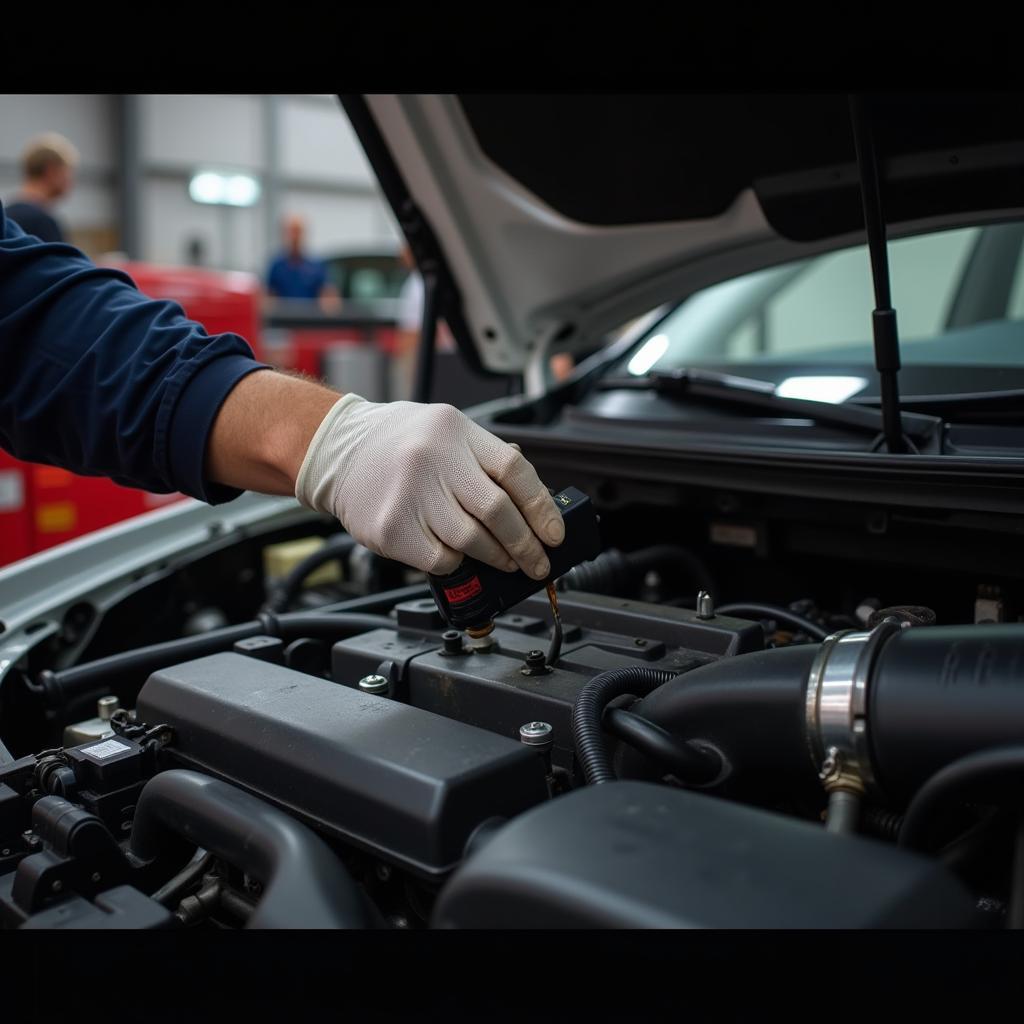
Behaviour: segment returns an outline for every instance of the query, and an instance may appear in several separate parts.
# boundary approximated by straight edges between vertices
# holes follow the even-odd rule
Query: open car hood
[[[384,95],[340,97],[421,267],[437,273],[440,309],[464,352],[476,367],[503,373],[522,372],[548,352],[586,346],[630,319],[724,278],[863,240],[863,216],[848,98],[842,95],[484,95]],[[865,97],[878,154],[885,216],[894,235],[1024,215],[1024,126],[1020,94],[876,94]]]

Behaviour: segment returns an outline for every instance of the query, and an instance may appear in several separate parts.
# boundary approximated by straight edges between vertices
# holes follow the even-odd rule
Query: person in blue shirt
[[[325,262],[307,256],[304,249],[305,223],[298,215],[288,215],[283,222],[284,251],[271,262],[267,276],[267,292],[276,298],[317,300],[325,312],[334,312],[340,309],[341,301],[336,288],[328,279]]]
[[[560,544],[565,532],[552,498],[523,454],[446,404],[373,403],[257,362],[244,338],[232,333],[210,335],[175,303],[143,296],[124,272],[96,265],[74,247],[27,234],[0,207],[0,446],[17,458],[59,466],[76,473],[108,477],[122,484],[164,493],[179,491],[212,504],[231,500],[245,489],[295,497],[306,506],[336,516],[355,539],[372,550],[426,572],[453,572],[465,553],[509,571],[518,567],[539,580],[551,569],[542,545]]]

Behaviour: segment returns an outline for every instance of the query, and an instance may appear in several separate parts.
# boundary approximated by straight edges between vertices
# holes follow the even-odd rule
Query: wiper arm
[[[653,391],[671,398],[686,398],[764,412],[770,415],[809,419],[822,425],[843,428],[864,434],[879,435],[884,433],[884,420],[881,411],[858,405],[846,405],[783,397],[775,393],[775,383],[712,371],[687,368],[681,370],[651,373],[643,377],[607,378],[597,384],[600,390],[632,389]],[[942,424],[937,416],[908,414],[903,417],[904,431],[915,441],[926,441]]]

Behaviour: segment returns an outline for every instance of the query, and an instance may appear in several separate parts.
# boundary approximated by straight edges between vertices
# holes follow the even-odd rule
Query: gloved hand
[[[488,432],[450,405],[405,402],[373,403],[348,393],[330,409],[312,438],[296,480],[295,495],[303,505],[336,516],[356,540],[377,553],[430,573],[446,574],[458,567],[465,553],[498,568],[513,572],[518,566],[534,579],[543,579],[551,569],[538,537],[551,547],[564,540],[564,526],[556,505],[531,465],[518,450]]]

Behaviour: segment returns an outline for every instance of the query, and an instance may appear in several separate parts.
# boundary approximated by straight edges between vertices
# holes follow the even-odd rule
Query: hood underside
[[[479,367],[515,374],[553,349],[570,351],[660,305],[728,277],[863,240],[863,216],[848,98],[842,95],[381,95],[341,98],[418,260],[434,267],[442,288],[441,309],[461,347]],[[865,97],[875,139],[886,219],[893,235],[1024,216],[1024,130],[1020,94],[879,94]]]

